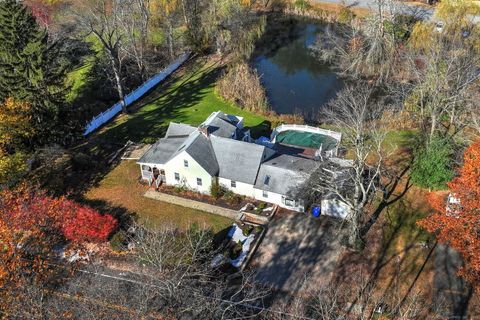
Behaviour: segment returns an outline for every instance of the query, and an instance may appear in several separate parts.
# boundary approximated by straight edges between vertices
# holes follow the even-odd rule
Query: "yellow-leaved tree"
[[[0,104],[0,185],[7,185],[17,180],[27,168],[26,161],[26,157],[23,151],[28,148],[29,140],[34,135],[34,128],[31,121],[30,115],[30,104],[18,101],[12,98],[8,98],[3,104]]]

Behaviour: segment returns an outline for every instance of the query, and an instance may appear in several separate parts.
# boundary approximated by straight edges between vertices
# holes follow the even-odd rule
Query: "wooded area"
[[[279,294],[256,280],[253,268],[238,273],[211,267],[211,261],[217,253],[217,230],[196,224],[150,226],[129,208],[89,199],[86,192],[103,187],[99,182],[118,168],[118,150],[132,137],[140,142],[154,143],[164,132],[168,121],[197,125],[218,106],[241,113],[254,135],[267,135],[278,123],[311,121],[299,115],[283,115],[273,112],[261,75],[252,66],[252,55],[261,43],[270,41],[265,32],[279,14],[321,21],[324,31],[309,49],[318,61],[330,63],[345,85],[316,115],[315,123],[343,133],[342,152],[353,166],[341,176],[331,175],[333,168],[321,166],[298,191],[315,202],[327,195],[334,195],[353,212],[337,229],[351,260],[360,255],[369,256],[372,234],[388,237],[387,225],[405,217],[391,217],[392,208],[405,200],[405,193],[417,192],[430,205],[425,211],[433,214],[415,220],[412,229],[418,226],[429,232],[425,264],[439,242],[457,250],[465,265],[459,270],[473,296],[480,287],[480,235],[480,24],[473,18],[480,16],[480,7],[468,0],[442,0],[434,9],[434,18],[405,13],[404,4],[391,0],[377,0],[367,15],[359,15],[343,4],[338,11],[322,10],[308,1],[254,0],[9,0],[0,2],[0,204],[0,318],[48,319],[57,317],[79,319],[242,319],[246,318],[269,319],[304,318],[311,319],[372,318],[380,307],[391,318],[441,318],[430,304],[426,288],[409,286],[405,296],[400,273],[391,278],[384,296],[379,295],[386,284],[373,276],[329,284],[298,296],[289,296],[273,305]],[[127,109],[125,96],[188,50],[194,57],[163,88]],[[89,119],[119,100],[123,114],[104,130],[85,139],[82,134]],[[125,277],[118,278],[107,263],[126,265]],[[93,250],[105,255],[105,264],[88,261]],[[407,132],[409,136],[404,144],[397,137]],[[129,186],[113,185],[120,194]]]

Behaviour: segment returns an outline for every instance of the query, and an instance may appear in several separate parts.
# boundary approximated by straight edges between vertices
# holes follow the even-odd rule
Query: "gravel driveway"
[[[276,217],[270,222],[267,232],[254,257],[252,265],[257,271],[257,279],[265,283],[271,284],[276,289],[292,293],[318,286],[329,281],[332,273],[336,266],[343,249],[340,245],[338,229],[333,226],[331,219],[326,217],[312,218],[304,214],[292,213],[280,217]]]

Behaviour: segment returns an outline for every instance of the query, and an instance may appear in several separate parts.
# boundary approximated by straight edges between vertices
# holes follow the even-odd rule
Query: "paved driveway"
[[[332,224],[332,220],[326,217],[312,218],[303,214],[292,213],[280,217],[276,217],[270,222],[267,232],[254,257],[252,265],[257,271],[257,280],[273,285],[276,289],[293,293],[310,288],[328,282],[337,264],[340,255],[343,249],[339,243],[339,235],[336,228]]]

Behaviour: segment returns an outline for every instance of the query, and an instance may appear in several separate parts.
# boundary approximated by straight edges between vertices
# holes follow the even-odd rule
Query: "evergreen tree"
[[[30,113],[32,127],[36,131],[31,140],[30,147],[52,142],[65,142],[63,137],[69,137],[69,126],[73,123],[68,119],[69,109],[65,104],[64,97],[65,89],[64,85],[66,72],[62,64],[58,46],[49,44],[47,31],[40,28],[30,10],[15,0],[0,1],[0,63],[0,103],[10,98],[25,102],[31,106]]]

